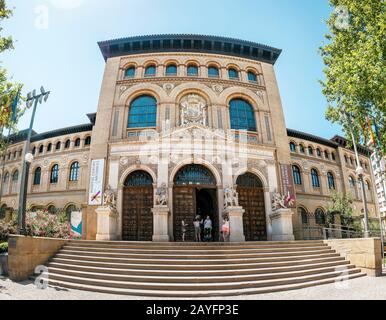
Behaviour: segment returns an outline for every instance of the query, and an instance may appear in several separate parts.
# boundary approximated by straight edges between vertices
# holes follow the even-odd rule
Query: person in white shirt
[[[206,220],[204,222],[204,227],[205,239],[206,241],[210,241],[212,238],[212,234],[213,224],[211,218],[210,220],[210,216],[207,216]]]

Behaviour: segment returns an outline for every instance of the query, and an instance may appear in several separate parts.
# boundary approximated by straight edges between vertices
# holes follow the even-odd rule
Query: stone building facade
[[[285,197],[286,205],[293,213],[292,221],[295,229],[302,225],[299,207],[308,212],[315,212],[319,209],[326,213],[332,190],[343,193],[354,191],[356,212],[360,215],[361,205],[358,184],[349,185],[349,177],[355,179],[355,167],[350,161],[354,153],[343,145],[340,137],[328,140],[287,129],[273,65],[282,51],[261,44],[225,38],[187,35],[167,35],[120,39],[99,43],[106,65],[96,114],[89,115],[90,124],[33,136],[32,148],[35,154],[29,181],[28,204],[33,207],[82,209],[83,215],[83,235],[85,239],[97,239],[101,223],[108,223],[112,239],[152,241],[180,241],[182,220],[190,225],[196,216],[210,216],[213,222],[215,240],[219,237],[221,224],[225,215],[238,218],[242,228],[238,240],[275,240],[272,218],[274,196],[280,194]],[[19,133],[9,151],[11,158],[6,157],[2,177],[21,169],[21,155],[23,147],[23,134]],[[370,215],[375,216],[377,212],[373,187],[372,169],[367,149],[363,148],[361,158],[364,164]],[[17,186],[5,185],[1,201],[4,206],[14,208],[17,203]],[[113,212],[107,213],[107,220],[100,220],[106,204],[101,196],[107,190],[114,195],[114,203],[109,203]],[[93,165],[96,161],[102,161],[102,190],[92,195],[99,176]],[[231,213],[224,200],[229,192],[237,195]],[[188,227],[186,240],[193,240],[193,227]],[[36,168],[41,170],[40,181],[36,180]],[[299,178],[295,170],[295,166],[299,168]]]

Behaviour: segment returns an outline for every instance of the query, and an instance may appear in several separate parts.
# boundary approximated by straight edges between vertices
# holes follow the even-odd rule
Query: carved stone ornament
[[[175,85],[173,84],[167,83],[163,85],[163,89],[167,92],[168,96],[175,87]]]
[[[203,126],[207,126],[207,107],[205,102],[203,98],[195,94],[190,94],[182,100],[180,110],[181,126],[186,126],[190,125],[195,124]]]
[[[164,182],[161,186],[156,189],[155,198],[155,205],[158,206],[166,206],[168,203],[167,193],[168,193],[167,187],[165,183]]]
[[[215,93],[219,95],[220,94],[224,91],[224,88],[220,85],[216,85],[218,84],[214,85],[213,84],[212,88]]]
[[[233,187],[229,187],[229,186],[224,189],[224,207],[225,209],[229,207],[238,207],[239,205],[238,193],[237,192]]]
[[[122,96],[127,89],[129,89],[129,86],[123,85],[120,87],[120,95]]]
[[[116,209],[116,196],[115,192],[111,189],[110,184],[105,191],[103,197],[103,204],[105,207],[109,207],[113,209]]]
[[[265,102],[264,97],[264,91],[260,90],[259,90],[255,93],[257,93],[257,95],[263,104],[264,104],[264,100]]]
[[[122,158],[120,160],[120,164],[123,166],[127,165],[129,161],[127,157]]]

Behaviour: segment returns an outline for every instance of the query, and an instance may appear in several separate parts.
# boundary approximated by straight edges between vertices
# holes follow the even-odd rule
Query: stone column
[[[169,242],[170,238],[168,232],[168,225],[169,213],[170,211],[168,206],[164,206],[160,205],[161,206],[156,206],[152,209],[153,215],[153,242]]]
[[[107,206],[108,207],[99,207],[95,210],[97,214],[97,229],[96,240],[107,241],[113,240],[117,240],[117,223],[118,215],[116,210],[112,208]]]
[[[292,220],[293,213],[291,209],[279,209],[274,211],[270,216],[272,227],[272,241],[294,241],[293,227]]]
[[[236,207],[229,207],[224,210],[224,214],[229,217],[230,227],[230,242],[245,242],[245,239],[243,227],[243,215],[245,211],[242,207],[238,206]]]

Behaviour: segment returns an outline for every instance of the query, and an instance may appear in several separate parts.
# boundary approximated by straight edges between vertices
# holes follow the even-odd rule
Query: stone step
[[[272,270],[267,270],[263,273],[248,274],[244,275],[240,274],[227,275],[223,276],[219,275],[189,275],[191,276],[183,275],[146,275],[142,274],[140,275],[128,274],[130,273],[123,274],[111,273],[106,270],[98,272],[83,271],[75,270],[70,270],[66,268],[49,267],[49,274],[63,275],[72,276],[80,278],[85,278],[124,282],[163,283],[167,285],[172,284],[179,284],[183,285],[200,283],[204,285],[215,283],[226,283],[254,281],[280,279],[284,278],[288,279],[290,278],[311,275],[327,273],[339,271],[341,274],[350,272],[350,270],[356,267],[352,265],[338,265],[340,266],[322,267],[312,269],[278,272],[272,272]]]
[[[182,247],[178,250],[174,250],[174,254],[182,254],[186,255],[197,254],[203,255],[232,254],[257,253],[284,253],[298,251],[317,251],[328,250],[332,247],[324,246],[307,246],[305,247],[268,248],[242,248],[244,249],[222,248],[210,249],[199,247],[197,249],[187,248]],[[170,254],[171,250],[167,248],[159,249],[143,248],[145,249],[131,248],[116,248],[84,246],[66,245],[61,249],[68,251],[84,251],[110,253],[122,253],[145,254]]]
[[[125,269],[138,270],[138,272],[149,270],[157,270],[170,272],[182,270],[182,271],[189,270],[198,271],[207,270],[211,270],[215,272],[220,272],[223,270],[237,270],[242,271],[243,269],[256,268],[285,267],[295,267],[299,265],[310,265],[320,263],[350,263],[344,260],[344,258],[337,255],[332,256],[334,257],[325,257],[309,259],[284,261],[280,260],[272,262],[243,263],[227,264],[190,264],[186,265],[180,264],[166,264],[146,263],[142,264],[138,263],[124,263],[92,261],[83,259],[76,260],[69,258],[62,258],[56,257],[52,258],[50,263],[57,263],[63,265],[70,265],[84,267],[90,267],[114,269]]]
[[[276,286],[280,286],[294,284],[310,281],[315,281],[342,276],[342,271],[329,272],[288,278],[284,278],[252,281],[243,281],[227,283],[220,282],[218,283],[204,283],[200,282],[194,283],[178,283],[136,282],[109,280],[66,275],[49,272],[49,279],[61,281],[101,287],[103,286],[113,288],[118,288],[130,290],[143,290],[178,291],[182,292],[187,291],[195,291],[197,292],[219,290],[234,290],[258,288]],[[360,269],[356,268],[346,270],[345,275],[349,275],[361,273]]]
[[[162,298],[166,297],[171,298],[189,298],[222,297],[241,297],[246,295],[270,293],[276,292],[293,290],[332,283],[336,282],[344,284],[346,281],[365,276],[363,273],[355,273],[353,274],[317,280],[302,281],[298,283],[292,284],[268,286],[259,288],[246,288],[226,290],[186,291],[156,290],[140,290],[117,288],[112,288],[105,286],[101,286],[81,284],[74,282],[64,281],[49,279],[48,281],[50,286],[87,291],[119,295],[138,296],[150,298]]]
[[[283,252],[274,252],[266,251],[268,252],[248,253],[226,254],[200,254],[196,253],[188,254],[182,254],[175,252],[166,252],[162,254],[133,253],[107,252],[93,251],[83,251],[62,249],[59,254],[76,255],[86,257],[90,256],[97,257],[105,257],[135,259],[150,259],[154,260],[159,259],[175,259],[188,260],[192,259],[197,260],[205,260],[209,259],[213,260],[218,259],[238,259],[253,258],[286,257],[306,255],[325,254],[335,252],[330,249],[310,250],[306,250]]]
[[[331,262],[302,264],[295,266],[288,266],[253,268],[238,269],[238,268],[223,270],[219,269],[211,270],[184,269],[178,270],[157,270],[156,268],[142,269],[116,268],[102,267],[98,267],[87,265],[84,266],[71,264],[52,262],[48,264],[48,268],[54,268],[73,271],[79,271],[95,273],[104,273],[128,275],[139,275],[162,276],[166,277],[173,276],[216,276],[239,275],[253,275],[257,274],[286,272],[307,270],[330,267],[346,266],[350,265],[349,261],[344,261],[340,260]]]
[[[68,241],[67,246],[85,247],[112,248],[140,249],[161,250],[186,250],[187,247],[190,250],[200,249],[213,250],[219,249],[224,250],[228,250],[246,249],[250,248],[255,249],[262,249],[266,248],[270,249],[281,248],[286,248],[309,247],[322,246],[327,247],[327,245],[321,241],[314,241],[306,242],[308,241],[284,242],[262,242],[226,243],[199,243],[195,242],[191,243],[177,243],[173,242],[169,243],[137,242],[122,242],[78,241]]]
[[[272,257],[272,256],[240,258],[234,258],[226,257],[223,259],[212,259],[212,256],[207,259],[197,259],[193,258],[189,259],[173,259],[169,257],[165,257],[164,259],[153,259],[153,256],[141,258],[131,258],[117,257],[116,255],[108,256],[102,254],[98,255],[86,255],[81,252],[76,254],[59,252],[56,256],[58,258],[66,258],[76,260],[81,260],[86,259],[90,261],[123,263],[154,264],[154,263],[161,264],[171,264],[188,265],[188,266],[196,264],[229,264],[250,263],[267,262],[290,261],[327,257],[340,257],[340,255],[329,250],[327,253],[315,253],[309,254],[299,253],[298,255],[288,256],[281,255]]]

